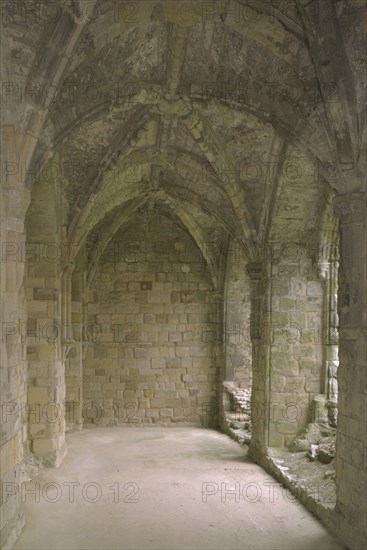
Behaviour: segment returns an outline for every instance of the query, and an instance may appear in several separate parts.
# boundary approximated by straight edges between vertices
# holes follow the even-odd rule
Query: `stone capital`
[[[367,214],[366,193],[358,192],[353,193],[338,195],[333,199],[333,209],[336,216],[340,219],[342,224],[358,223],[363,221]]]

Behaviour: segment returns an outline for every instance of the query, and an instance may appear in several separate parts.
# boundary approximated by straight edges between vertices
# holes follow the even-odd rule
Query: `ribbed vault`
[[[355,34],[347,35],[337,60],[331,57],[332,43],[324,44],[325,55],[316,56],[312,19],[320,26],[329,25],[338,33],[340,22],[346,26],[362,4],[358,2],[328,4],[320,13],[301,0],[266,8],[262,2],[224,2],[202,3],[188,1],[143,2],[120,5],[110,0],[86,6],[59,2],[60,17],[55,17],[54,27],[46,28],[46,18],[53,17],[46,3],[39,3],[39,23],[19,36],[21,4],[15,1],[14,15],[6,19],[7,38],[4,43],[12,53],[4,74],[12,73],[15,87],[23,88],[24,99],[20,119],[37,134],[31,112],[41,105],[44,126],[33,156],[33,164],[57,163],[65,200],[65,226],[69,241],[81,247],[95,226],[111,214],[122,223],[127,204],[164,199],[177,214],[184,212],[186,230],[197,226],[190,204],[208,213],[213,227],[218,223],[244,247],[249,258],[255,258],[269,233],[272,216],[283,193],[297,202],[301,186],[303,199],[310,205],[308,225],[312,226],[312,216],[316,216],[318,193],[316,181],[331,179],[331,185],[342,185],[344,167],[357,174],[360,169],[357,157],[352,167],[340,166],[340,159],[363,133],[365,125],[362,107],[365,90],[360,84],[353,92],[346,86],[328,86],[330,73],[337,79],[336,64],[348,65],[349,83],[362,68],[364,61],[356,41],[360,33],[358,25]],[[68,62],[60,70],[59,80],[50,82],[45,60],[38,60],[38,52],[49,43],[53,43],[63,31]],[[283,175],[285,170],[296,171],[297,185]],[[351,112],[361,113],[360,127],[352,123]],[[103,225],[109,235],[116,222]],[[71,27],[76,24],[80,35],[77,41]],[[16,94],[8,93],[6,97],[9,107]],[[275,225],[272,230],[277,238],[284,238]],[[339,148],[346,152],[337,159],[334,152]],[[24,74],[29,64],[32,68],[24,83]],[[283,212],[280,219],[288,219],[291,226],[291,216]],[[28,185],[36,179],[30,173]],[[294,226],[294,232],[308,229]],[[33,95],[24,90],[37,89]]]

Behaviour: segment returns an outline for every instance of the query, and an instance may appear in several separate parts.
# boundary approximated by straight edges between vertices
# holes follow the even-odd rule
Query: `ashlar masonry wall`
[[[242,251],[239,244],[233,240],[230,244],[228,251],[226,265],[225,302],[225,322],[223,340],[224,338],[225,362],[225,380],[232,381],[240,388],[251,389],[252,383],[252,350],[250,330],[250,315],[251,311],[250,292],[250,284],[248,276],[246,272],[246,262]]]
[[[216,336],[220,333],[220,304],[199,248],[181,227],[154,210],[137,216],[116,234],[101,257],[89,294],[91,301],[84,305],[86,313],[86,354],[83,381],[83,408],[84,426],[93,423],[99,426],[145,423],[170,425],[174,423],[197,423],[213,427],[218,424],[218,382],[220,357],[220,345]]]
[[[321,386],[323,363],[322,356],[323,334],[322,316],[323,300],[323,283],[309,254],[309,247],[293,243],[282,243],[282,245],[274,244],[271,248],[272,253],[271,264],[271,284],[272,296],[269,326],[261,329],[266,332],[270,351],[270,381],[269,446],[289,445],[296,435],[300,433],[311,419],[310,407],[314,397],[321,392]]]

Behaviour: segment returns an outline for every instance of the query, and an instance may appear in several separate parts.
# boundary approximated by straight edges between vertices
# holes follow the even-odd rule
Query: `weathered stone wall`
[[[71,321],[71,341],[67,348],[65,363],[65,419],[67,428],[81,429],[83,424],[82,411],[82,367],[83,363],[82,324],[82,304],[79,302],[72,302]]]
[[[84,372],[84,422],[88,424],[95,415],[94,423],[98,425],[149,423],[170,424],[174,422],[190,422],[213,426],[218,422],[218,398],[216,385],[219,371],[219,363],[215,353],[216,335],[220,333],[218,303],[214,301],[211,282],[199,249],[182,229],[164,216],[154,212],[139,216],[125,228],[119,231],[102,256],[91,289],[93,300],[87,304],[87,348]]]
[[[83,425],[82,406],[83,366],[83,362],[84,354],[87,348],[83,346],[83,310],[82,291],[83,269],[78,262],[70,276],[70,301],[69,328],[67,336],[68,343],[65,355],[65,419],[67,429],[81,429]],[[83,261],[83,256],[79,256],[78,259]]]
[[[224,308],[225,314],[224,342],[225,358],[225,372],[224,376],[225,380],[232,381],[240,388],[247,388],[251,389],[252,379],[252,350],[250,332],[250,311],[251,307],[250,298],[250,286],[246,270],[246,265],[244,256],[239,244],[233,240],[229,247],[227,258],[225,292],[224,296],[225,304]]]
[[[0,506],[1,530],[0,547],[5,549],[11,548],[18,536],[24,524],[24,519],[19,488],[22,480],[21,476],[24,453],[27,449],[27,379],[25,335],[26,319],[26,306],[24,290],[21,286],[18,293],[17,277],[12,282],[13,290],[7,294],[6,301],[1,296],[1,317],[2,321],[1,332],[1,409],[1,441],[0,464],[1,477]],[[21,245],[24,236],[21,231],[22,223],[13,224],[12,236],[6,242],[10,247],[2,248],[3,253],[1,265],[3,277],[6,267],[9,271],[12,276],[23,269],[23,263],[20,255],[15,256],[13,245]]]
[[[341,232],[338,307],[340,328],[338,382],[338,415],[336,449],[337,514],[333,517],[333,526],[343,537],[351,548],[364,548],[367,540],[367,506],[366,501],[367,483],[366,460],[367,438],[366,412],[367,376],[366,362],[367,298],[367,198],[365,193],[351,193],[337,197],[334,201],[335,214],[340,218]]]
[[[16,540],[24,524],[24,514],[22,510],[20,490],[21,472],[27,429],[27,416],[25,411],[27,378],[25,329],[26,323],[26,303],[23,283],[25,238],[24,217],[30,201],[30,192],[25,188],[17,172],[11,169],[10,173],[1,174],[0,207],[0,249],[1,253],[0,264],[0,309],[1,331],[0,360],[1,434],[0,464],[1,476],[0,505],[0,547],[6,549],[11,548]],[[14,167],[18,161],[23,160],[16,147],[17,128],[9,125],[2,128],[2,161],[10,163]]]
[[[261,327],[270,346],[270,381],[269,446],[289,445],[297,434],[303,429],[309,420],[310,406],[313,396],[320,393],[323,364],[322,346],[323,332],[322,328],[323,282],[319,278],[311,257],[309,247],[293,243],[283,243],[271,245],[271,311],[269,327]]]

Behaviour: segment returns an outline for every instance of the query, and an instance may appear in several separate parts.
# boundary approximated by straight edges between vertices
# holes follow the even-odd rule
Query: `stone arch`
[[[186,231],[161,213],[154,217],[148,208],[136,213],[115,234],[109,245],[119,244],[119,255],[112,266],[106,248],[101,257],[94,277],[90,284],[91,300],[85,304],[87,323],[95,323],[98,328],[98,339],[88,343],[84,364],[84,382],[83,386],[84,406],[93,403],[98,413],[93,421],[96,425],[108,425],[145,422],[150,423],[158,422],[166,424],[191,422],[207,425],[215,425],[219,422],[217,384],[220,368],[217,335],[220,329],[220,313],[217,302],[213,302],[212,283],[200,250],[194,246]],[[103,377],[102,394],[93,393],[93,377]],[[164,233],[164,240],[157,231],[157,227],[170,227]],[[133,250],[129,244],[136,243]],[[163,265],[167,272],[161,271]],[[144,226],[150,223],[150,229]]]

